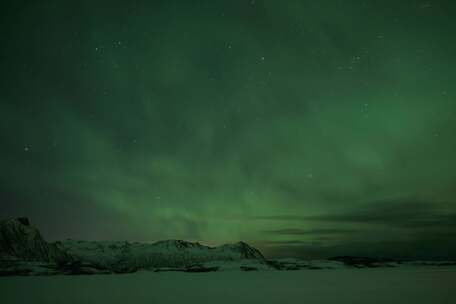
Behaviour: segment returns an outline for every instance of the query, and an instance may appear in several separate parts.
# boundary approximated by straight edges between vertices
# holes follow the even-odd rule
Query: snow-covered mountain
[[[8,273],[20,269],[22,274],[31,264],[34,268],[43,266],[32,262],[51,263],[46,268],[51,268],[56,272],[61,272],[69,274],[109,272],[120,273],[131,272],[141,269],[176,268],[186,268],[214,261],[235,261],[252,260],[263,263],[265,259],[261,252],[245,243],[241,242],[214,247],[205,246],[200,244],[179,240],[169,240],[152,243],[133,243],[116,241],[106,242],[66,240],[53,243],[45,242],[38,229],[30,225],[29,220],[24,218],[1,221],[0,226],[0,266],[8,268]]]
[[[147,269],[159,267],[183,267],[213,261],[236,261],[252,259],[257,260],[264,260],[263,255],[256,249],[243,242],[232,244],[223,245],[218,247],[210,247],[195,243],[179,240],[172,240],[160,241],[153,244],[121,242],[100,242],[86,241],[66,240],[61,242],[56,243],[57,248],[67,253],[75,260],[90,264],[102,268],[112,269],[113,271],[124,272],[132,271],[138,269]]]
[[[415,267],[419,266],[442,267],[456,267],[456,261],[412,261],[404,262],[385,259],[377,259],[362,257],[341,256],[323,260],[282,259],[268,260],[256,249],[243,242],[213,247],[206,246],[201,244],[179,240],[168,240],[151,243],[135,243],[115,241],[105,242],[68,240],[51,243],[45,241],[37,228],[31,226],[29,220],[25,218],[0,221],[0,276],[20,275],[95,274],[127,273],[139,270],[199,272],[240,270],[244,271],[267,270],[315,270],[322,269]]]

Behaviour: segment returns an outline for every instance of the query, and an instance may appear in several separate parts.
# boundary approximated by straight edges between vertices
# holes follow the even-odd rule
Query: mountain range
[[[240,270],[244,271],[265,270],[282,270],[360,268],[396,267],[435,266],[456,266],[456,261],[401,261],[389,259],[380,259],[364,257],[340,256],[322,260],[305,260],[292,258],[271,260],[265,258],[259,250],[244,242],[240,242],[213,247],[203,245],[197,242],[191,242],[180,240],[166,240],[153,243],[144,243],[120,241],[86,241],[69,239],[55,242],[47,242],[42,236],[39,230],[31,225],[28,218],[19,218],[0,221],[0,276],[25,275],[56,275],[60,274],[69,275],[130,273],[143,270],[159,272],[163,271],[206,272],[224,270]]]
[[[37,269],[49,273],[79,274],[100,273],[124,273],[133,272],[141,269],[156,270],[171,270],[206,271],[217,270],[213,267],[203,267],[202,263],[245,261],[264,262],[265,258],[260,251],[243,242],[213,247],[206,246],[199,243],[180,240],[168,240],[151,243],[145,243],[113,241],[85,241],[69,239],[52,243],[45,241],[39,230],[31,225],[28,218],[19,218],[0,221],[0,268],[4,274],[18,274],[35,273]]]

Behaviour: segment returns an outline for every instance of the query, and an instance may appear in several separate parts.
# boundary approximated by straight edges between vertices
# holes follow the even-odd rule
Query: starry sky
[[[261,249],[267,256],[294,256],[314,258],[348,254],[410,258],[447,258],[456,257],[456,89],[456,41],[454,37],[456,3],[452,1],[263,0],[50,1],[3,1],[0,5],[0,92],[0,217],[28,216],[49,241],[66,238],[106,240],[154,241],[164,239],[184,239],[212,245],[243,240]]]

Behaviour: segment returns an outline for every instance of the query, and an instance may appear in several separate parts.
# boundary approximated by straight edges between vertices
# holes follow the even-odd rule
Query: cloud
[[[366,224],[372,224],[390,226],[405,228],[432,228],[439,227],[456,228],[456,213],[449,213],[448,210],[452,204],[446,203],[408,199],[372,201],[355,208],[352,207],[348,210],[338,213],[332,213],[308,216],[284,214],[280,215],[267,215],[243,217],[241,216],[231,216],[226,219],[245,219],[261,221],[271,221],[329,223]],[[324,229],[306,231],[308,230],[294,229],[282,229],[269,232],[275,234],[289,234],[330,233],[345,232],[340,230]]]
[[[283,257],[284,253],[289,257],[308,258],[325,258],[340,255],[363,256],[404,259],[453,259],[456,254],[456,243],[453,237],[452,241],[428,239],[402,241],[395,241],[377,242],[373,241],[355,242],[345,242],[342,244],[337,244],[333,245],[322,242],[306,242],[297,240],[285,241],[275,241],[258,244],[258,246],[266,256],[270,258],[277,257]]]
[[[278,226],[278,229],[262,231],[270,240],[262,242],[259,246],[269,255],[274,256],[286,253],[291,256],[313,258],[336,255],[362,255],[384,257],[409,258],[451,258],[452,254],[456,253],[456,242],[454,241],[456,233],[456,214],[451,212],[452,204],[447,202],[437,202],[415,199],[395,199],[391,200],[374,201],[361,204],[356,208],[352,207],[342,212],[307,216],[286,214],[280,215],[267,215],[250,217],[251,220],[266,222],[270,225]],[[302,228],[296,225],[316,228]],[[295,227],[290,228],[286,226],[291,224]]]
[[[349,234],[354,232],[357,230],[349,229],[312,229],[288,228],[284,228],[286,229],[269,230],[263,231],[264,233],[274,235],[311,235],[309,236],[316,235],[324,235],[345,234]]]

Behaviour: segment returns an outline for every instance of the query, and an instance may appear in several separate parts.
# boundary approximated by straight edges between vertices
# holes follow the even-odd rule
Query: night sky
[[[358,1],[354,0],[282,1],[265,0],[187,1],[3,1],[0,5],[0,169],[0,218],[28,216],[49,241],[67,238],[105,240],[154,241],[164,239],[184,239],[212,245],[242,240],[258,247],[268,256],[324,257],[344,254],[414,258],[451,258],[456,256],[456,37],[456,1]]]

